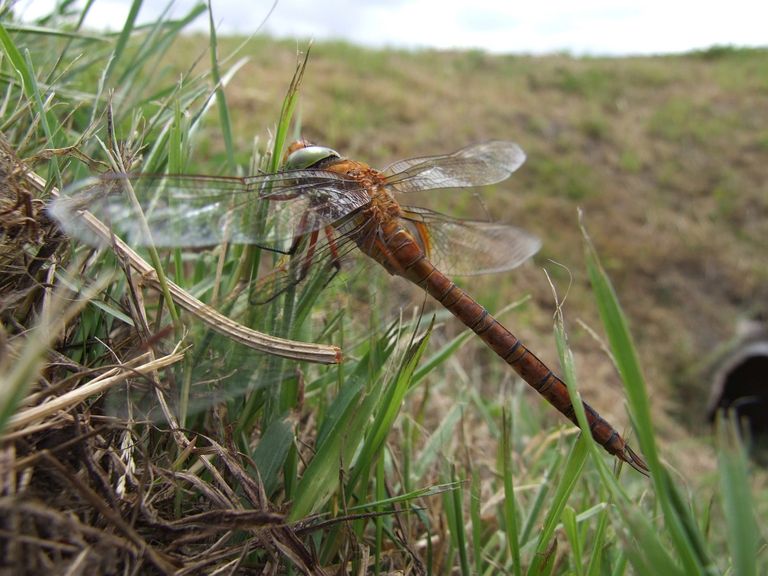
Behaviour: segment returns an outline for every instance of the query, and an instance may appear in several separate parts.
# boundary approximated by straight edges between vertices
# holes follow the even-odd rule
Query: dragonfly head
[[[327,147],[312,145],[308,145],[289,152],[284,164],[284,170],[301,170],[315,167],[322,162],[331,159],[337,159],[341,158],[340,154],[332,149]]]

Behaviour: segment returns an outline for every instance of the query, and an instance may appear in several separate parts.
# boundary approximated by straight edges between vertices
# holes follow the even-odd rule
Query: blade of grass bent
[[[722,500],[722,507],[726,522],[729,548],[732,560],[734,573],[740,576],[752,576],[758,574],[757,562],[760,532],[757,525],[754,512],[756,508],[752,498],[752,493],[749,481],[747,460],[739,435],[738,424],[733,417],[726,416],[719,419],[717,428],[718,450],[718,463]]]
[[[200,301],[168,279],[168,286],[176,303],[217,332],[256,350],[298,360],[328,364],[338,364],[341,360],[341,351],[338,347],[294,341],[276,337],[253,330],[228,318]],[[157,289],[159,287],[154,268],[129,246],[118,238],[112,236],[108,227],[87,211],[80,214],[83,222],[94,234],[105,242],[112,244],[118,254],[129,261],[132,267],[141,274],[147,284]],[[34,188],[45,189],[45,180],[33,173],[26,174]],[[58,192],[54,190],[51,195],[58,196]]]
[[[629,333],[627,321],[622,311],[612,285],[600,262],[596,251],[582,222],[581,227],[586,249],[587,268],[598,308],[618,369],[626,388],[632,420],[639,440],[641,449],[647,460],[658,498],[675,548],[686,572],[691,573],[702,573],[712,564],[706,549],[706,545],[695,521],[691,516],[669,474],[661,465],[655,441],[649,403],[644,380],[635,348]]]
[[[585,435],[581,435],[576,442],[571,450],[563,472],[560,478],[549,510],[545,518],[538,540],[533,559],[526,574],[532,575],[540,573],[548,557],[547,551],[550,547],[551,540],[569,498],[575,487],[583,469],[588,453],[588,449],[586,444]]]

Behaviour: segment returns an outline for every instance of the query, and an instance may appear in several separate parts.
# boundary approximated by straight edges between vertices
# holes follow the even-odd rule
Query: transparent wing
[[[507,271],[518,266],[533,256],[542,246],[538,238],[514,226],[498,223],[454,219],[426,209],[409,207],[404,209],[403,220],[423,243],[430,260],[441,271],[450,275],[475,275]]]
[[[523,150],[516,143],[503,141],[492,141],[461,149],[451,154],[439,156],[416,158],[396,162],[388,167],[383,173],[388,177],[386,182],[401,192],[413,192],[432,189],[479,186],[494,184],[506,179],[524,163],[525,157]]]
[[[114,233],[130,244],[137,246],[153,244],[159,247],[201,247],[214,245],[226,240],[235,243],[256,244],[269,249],[285,251],[295,236],[319,229],[341,219],[369,202],[370,198],[358,182],[334,173],[316,170],[303,170],[253,176],[244,178],[180,175],[137,175],[111,174],[84,180],[68,188],[50,207],[49,211],[60,223],[66,233],[90,244],[99,244],[98,240],[79,222],[78,211],[87,210],[111,227]]]

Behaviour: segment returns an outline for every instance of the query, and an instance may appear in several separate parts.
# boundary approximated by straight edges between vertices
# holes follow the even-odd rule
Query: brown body
[[[324,169],[349,176],[361,182],[371,195],[371,202],[359,219],[364,225],[357,229],[354,237],[359,248],[367,255],[381,264],[392,274],[400,276],[420,286],[472,330],[525,381],[575,424],[579,425],[565,383],[483,307],[432,264],[424,251],[429,249],[429,239],[426,233],[418,239],[401,224],[402,209],[384,185],[385,176],[364,164],[345,159],[330,162]],[[645,463],[627,444],[618,432],[591,407],[587,403],[583,403],[592,436],[606,450],[644,474],[648,471]],[[421,229],[417,227],[417,233],[421,234]]]

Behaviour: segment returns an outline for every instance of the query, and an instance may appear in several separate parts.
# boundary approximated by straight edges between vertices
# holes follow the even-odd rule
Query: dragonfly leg
[[[339,272],[341,267],[338,249],[334,236],[332,226],[325,226],[324,230],[328,243],[328,247],[331,254],[330,264],[334,267],[334,271],[326,284]],[[314,230],[310,235],[309,243],[306,255],[303,262],[299,280],[303,280],[307,275],[316,251],[319,234],[319,230]]]
[[[269,275],[257,282],[256,289],[251,291],[249,295],[249,303],[252,305],[262,305],[270,302],[285,291],[288,286],[296,284],[300,282],[306,277],[314,255],[318,238],[318,231],[315,230],[309,234],[308,248],[298,269],[298,276],[291,281],[285,283],[282,287],[273,289],[268,288],[270,283],[277,284],[277,279],[289,275],[292,265],[290,261],[280,265]],[[297,254],[307,235],[296,235],[287,253],[291,257]],[[266,293],[266,297],[257,299],[256,296],[261,293]]]
[[[317,229],[310,233],[309,243],[306,255],[303,260],[300,273],[299,280],[304,279],[308,273],[310,267],[314,256],[317,245],[318,235],[319,235]]]
[[[248,300],[253,305],[258,305],[268,303],[281,294],[288,286],[297,284],[306,278],[309,272],[316,254],[320,231],[314,230],[308,234],[300,234],[296,235],[287,254],[294,256],[300,252],[303,242],[307,243],[306,251],[301,257],[295,277],[281,288],[273,290],[254,290]],[[323,231],[328,240],[328,246],[331,254],[330,263],[334,270],[324,284],[323,289],[337,275],[341,268],[339,253],[333,234],[332,226],[326,226]],[[261,280],[260,284],[266,287],[275,277],[286,276],[290,273],[291,263],[289,262],[278,267],[273,274]],[[268,295],[262,299],[255,299],[254,295],[266,291]]]
[[[305,239],[306,235],[302,230],[306,230],[307,226],[308,213],[304,211],[297,227],[297,232],[294,237],[291,245],[287,253],[292,256],[297,253],[303,240]],[[318,236],[314,233],[314,242],[310,239],[310,246],[313,246],[316,242]]]
[[[333,232],[333,226],[326,226],[324,230],[327,239],[330,252],[332,257],[330,263],[334,269],[329,276],[323,286],[324,289],[335,277],[341,271],[341,263],[337,244]]]

